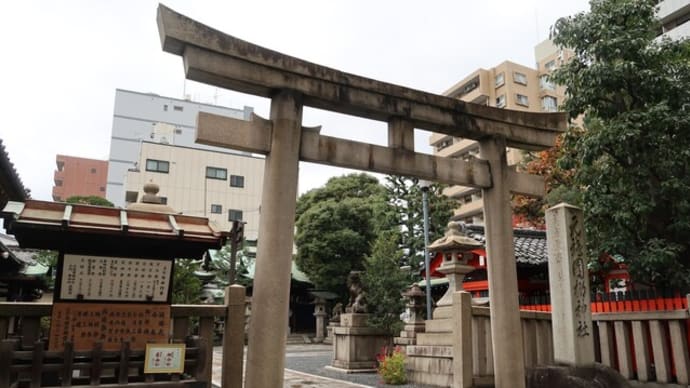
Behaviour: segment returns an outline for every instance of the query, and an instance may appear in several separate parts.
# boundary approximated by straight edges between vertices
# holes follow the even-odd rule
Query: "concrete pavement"
[[[358,388],[392,387],[381,382],[377,374],[373,373],[357,374],[348,374],[331,370],[324,369],[332,360],[332,346],[320,344],[287,344],[284,376],[284,388]],[[222,348],[217,346],[214,350],[213,365],[213,384],[219,387],[221,380],[221,374]],[[399,388],[423,388],[423,386],[410,384],[395,386]]]
[[[358,387],[363,388],[375,387],[371,385],[365,385],[329,377],[317,375],[292,369],[286,368],[284,374],[284,388],[302,388],[306,387],[313,388],[353,388]],[[299,359],[307,359],[312,360],[311,364],[317,363],[327,363],[326,359],[329,358],[332,351],[330,345],[314,345],[288,345],[286,355],[287,360],[292,362],[285,362],[289,366],[295,366],[300,367],[303,362]],[[212,380],[214,385],[220,387],[221,381],[222,347],[215,347],[213,358],[213,375]],[[314,368],[310,364],[309,368]],[[246,352],[245,354],[245,363],[246,361]]]

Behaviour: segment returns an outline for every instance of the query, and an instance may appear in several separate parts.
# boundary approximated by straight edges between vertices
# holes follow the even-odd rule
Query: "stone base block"
[[[365,369],[370,370],[376,367],[376,355],[380,352],[382,348],[391,344],[391,338],[381,330],[367,327],[335,327],[333,331],[334,335],[334,359],[331,365],[336,368],[347,370],[361,370]]]
[[[345,313],[340,315],[340,327],[366,327],[369,314],[355,313]]]

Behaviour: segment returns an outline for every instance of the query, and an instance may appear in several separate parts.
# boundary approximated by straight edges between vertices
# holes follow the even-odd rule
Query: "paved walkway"
[[[315,344],[306,345],[287,345],[286,354],[286,366],[284,377],[284,388],[354,388],[393,387],[382,383],[376,373],[358,374],[348,374],[325,369],[325,366],[329,365],[332,359],[332,349],[331,345]],[[221,375],[222,348],[216,346],[214,350],[213,365],[213,384],[220,387]],[[415,388],[415,385],[398,385],[399,388]]]

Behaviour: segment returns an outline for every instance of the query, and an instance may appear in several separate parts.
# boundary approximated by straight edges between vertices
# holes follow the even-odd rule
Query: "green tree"
[[[114,207],[114,204],[106,199],[101,197],[91,195],[93,196],[71,196],[66,199],[66,203],[81,204],[94,205],[99,206]]]
[[[325,186],[310,191],[301,196],[297,203],[297,232],[295,240],[297,247],[296,261],[299,267],[314,283],[316,287],[334,292],[344,297],[346,293],[346,280],[350,270],[362,270],[364,257],[370,253],[371,245],[379,231],[390,229],[390,225],[386,224],[389,219],[384,187],[372,176],[365,174],[351,174],[330,179]]]
[[[574,182],[581,189],[589,246],[595,259],[602,252],[624,256],[634,279],[638,281],[687,289],[690,283],[690,181],[687,177],[690,172],[690,42],[657,38],[661,28],[656,17],[656,0],[591,0],[591,11],[559,20],[552,30],[555,44],[574,50],[574,58],[554,72],[552,80],[568,88],[564,108],[572,118],[585,114],[585,129],[572,129],[565,138],[566,155],[562,161],[564,168],[575,168]]]
[[[175,259],[174,264],[172,304],[196,304],[200,302],[201,289],[202,285],[201,281],[194,275],[194,271],[199,269],[199,262],[194,260],[186,259]]]
[[[385,184],[389,202],[392,207],[393,222],[388,222],[395,224],[400,233],[400,242],[404,255],[402,264],[410,265],[413,274],[417,274],[421,264],[424,260],[423,207],[422,201],[423,195],[418,178],[413,178],[398,176],[387,176]],[[440,184],[432,184],[429,188],[428,194],[429,220],[429,241],[432,242],[436,239],[442,237],[449,221],[457,204],[451,199],[441,193],[445,186]]]
[[[57,269],[59,253],[58,251],[48,250],[39,250],[33,257],[38,263],[48,268],[48,271],[45,277],[45,284],[48,290],[52,290],[54,287]]]
[[[399,317],[405,306],[401,294],[409,284],[409,274],[400,269],[400,263],[403,257],[403,252],[398,245],[399,238],[394,231],[382,232],[374,242],[371,255],[367,256],[364,263],[365,271],[362,277],[363,284],[366,291],[368,309],[371,314],[369,321],[370,325],[383,329],[392,335],[400,331],[402,324]]]

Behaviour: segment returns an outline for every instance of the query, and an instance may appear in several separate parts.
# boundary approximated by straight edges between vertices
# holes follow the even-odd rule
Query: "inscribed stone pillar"
[[[555,362],[578,366],[590,365],[595,361],[592,322],[590,304],[590,293],[584,235],[583,216],[581,209],[562,203],[546,210],[547,240],[549,278],[552,312],[554,358]]]
[[[480,157],[488,162],[492,173],[492,187],[482,190],[486,234],[487,268],[489,287],[491,328],[494,361],[495,388],[525,388],[524,360],[522,334],[518,302],[517,272],[514,252],[510,195],[507,176],[509,171],[507,167],[505,138],[498,136],[484,138],[479,141]]]
[[[260,240],[257,251],[251,322],[249,331],[245,388],[283,387],[283,380],[288,319],[291,268],[298,175],[298,161],[301,138],[302,105],[299,96],[288,91],[281,91],[272,97],[270,117],[272,122],[271,149],[266,157],[258,236]]]

